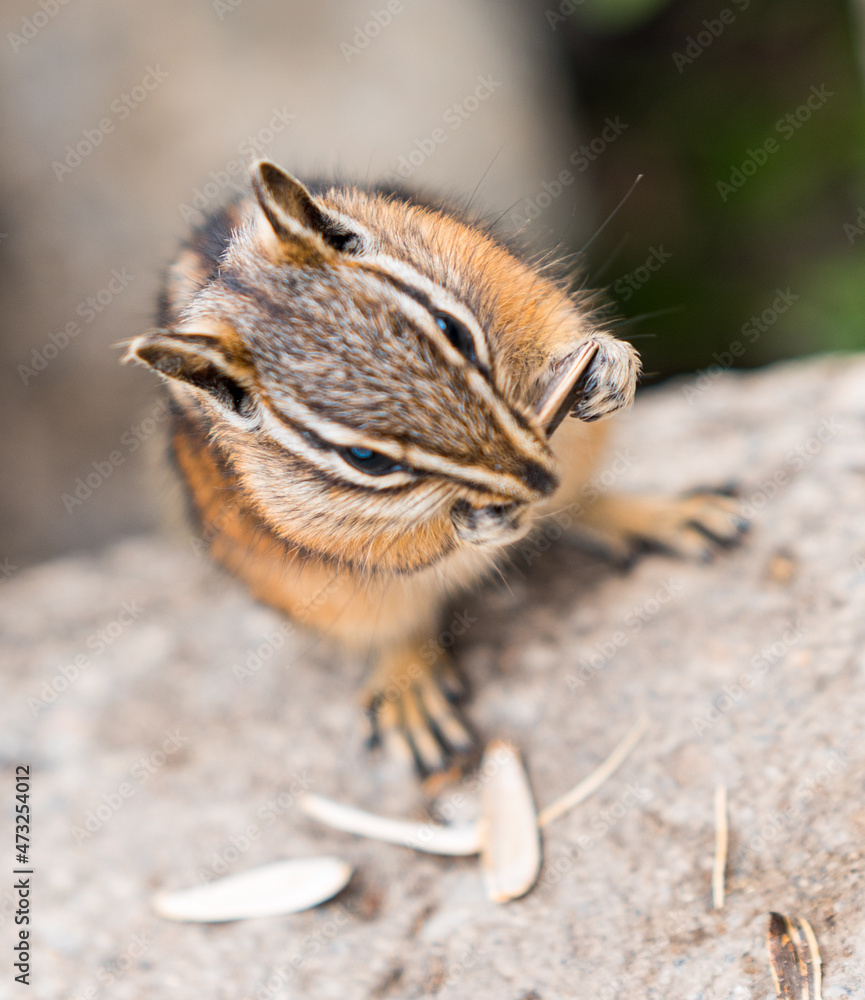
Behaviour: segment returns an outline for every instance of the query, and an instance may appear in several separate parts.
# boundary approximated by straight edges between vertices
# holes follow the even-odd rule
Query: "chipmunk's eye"
[[[347,447],[339,450],[342,458],[355,469],[370,475],[378,476],[402,470],[403,466],[397,461],[390,457],[363,447]]]
[[[471,334],[464,324],[447,313],[435,313],[434,317],[439,327],[453,346],[469,361],[476,362],[476,357],[473,339]]]

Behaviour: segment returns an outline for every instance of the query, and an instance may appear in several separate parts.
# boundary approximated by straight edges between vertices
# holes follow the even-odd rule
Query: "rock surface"
[[[523,749],[537,800],[542,806],[589,774],[644,710],[653,724],[632,756],[595,796],[545,830],[542,880],[526,898],[500,907],[484,900],[477,860],[439,858],[324,830],[302,816],[295,801],[304,788],[392,815],[421,815],[418,789],[396,766],[361,750],[361,721],[354,697],[363,668],[254,603],[191,545],[156,537],[132,539],[97,555],[65,559],[14,574],[0,589],[0,626],[5,664],[0,736],[7,791],[17,762],[33,767],[33,997],[386,998],[761,998],[773,996],[764,940],[769,910],[808,917],[822,946],[825,1000],[865,995],[865,684],[865,516],[865,357],[831,357],[745,374],[713,372],[642,395],[600,474],[622,488],[670,491],[736,481],[754,525],[744,545],[703,566],[651,554],[624,575],[588,554],[541,536],[522,544],[505,579],[457,602],[456,654],[476,689],[469,713],[485,737],[507,737]],[[339,854],[358,869],[349,889],[330,903],[302,915],[212,926],[160,922],[148,905],[152,894],[286,857]],[[728,786],[731,835],[725,909],[712,910],[713,794],[718,783]],[[11,890],[0,895],[4,950],[12,941]]]

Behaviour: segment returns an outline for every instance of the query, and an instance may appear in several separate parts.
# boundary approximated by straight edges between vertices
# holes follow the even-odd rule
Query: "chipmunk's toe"
[[[475,746],[475,740],[468,725],[453,702],[454,697],[453,678],[449,678],[448,687],[444,683],[444,678],[437,676],[423,676],[395,695],[377,695],[371,699],[368,709],[371,731],[370,745],[382,744],[387,752],[404,758],[409,757],[422,778],[434,773],[444,771],[469,758]]]
[[[588,539],[624,565],[628,565],[641,550],[658,549],[692,560],[711,561],[720,549],[736,545],[750,525],[741,513],[739,501],[726,493],[702,490],[685,496],[673,497],[638,495],[608,495],[600,499],[586,515],[582,528]]]
[[[734,497],[709,491],[703,491],[671,500],[666,516],[660,518],[654,538],[649,539],[660,547],[686,558],[700,559],[707,562],[713,559],[718,549],[731,546],[737,543],[750,525],[741,513],[739,503]]]

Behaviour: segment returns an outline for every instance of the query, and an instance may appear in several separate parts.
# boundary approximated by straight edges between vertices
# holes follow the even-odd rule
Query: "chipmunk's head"
[[[269,162],[259,162],[251,169],[255,199],[215,218],[195,237],[176,265],[169,284],[166,327],[135,339],[128,354],[168,378],[178,400],[204,417],[237,479],[245,503],[282,537],[309,551],[372,571],[407,572],[429,566],[462,547],[500,547],[525,533],[529,509],[556,490],[557,470],[547,437],[568,411],[590,420],[631,401],[637,364],[630,347],[590,328],[586,313],[561,288],[521,262],[485,232],[447,213],[392,196],[332,186],[319,196]]]

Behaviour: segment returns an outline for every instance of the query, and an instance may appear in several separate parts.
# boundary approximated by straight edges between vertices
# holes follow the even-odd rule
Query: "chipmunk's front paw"
[[[383,745],[388,752],[411,758],[421,778],[467,761],[475,747],[474,736],[455,704],[465,696],[464,684],[450,664],[441,660],[432,667],[418,662],[416,657],[404,663],[404,657],[388,656],[376,673],[365,697],[370,727],[369,746]]]
[[[569,415],[586,422],[594,421],[630,405],[633,401],[640,368],[639,355],[629,343],[617,339],[608,334],[592,334],[591,340],[597,344],[598,349],[579,385],[579,391]]]

